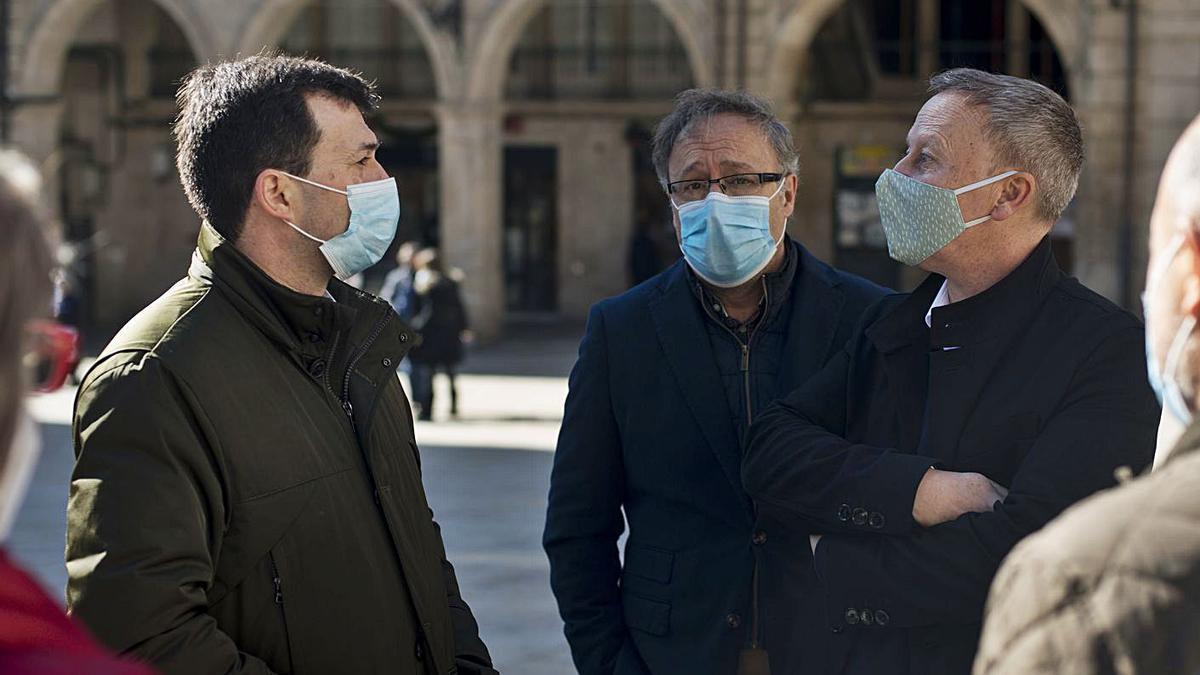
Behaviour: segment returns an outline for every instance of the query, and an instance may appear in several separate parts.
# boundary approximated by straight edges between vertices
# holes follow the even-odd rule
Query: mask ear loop
[[[952,190],[956,196],[978,189],[997,182],[1018,173],[1016,170],[1011,170],[1001,174]],[[987,221],[991,219],[991,215],[989,214],[964,223],[964,227],[971,227]]]
[[[318,188],[343,195],[348,197],[348,192],[327,186],[289,173],[285,171],[280,171],[285,175],[296,180]],[[309,239],[319,244],[325,244],[326,240],[315,237],[299,227],[295,224],[285,220],[284,222],[297,232]]]

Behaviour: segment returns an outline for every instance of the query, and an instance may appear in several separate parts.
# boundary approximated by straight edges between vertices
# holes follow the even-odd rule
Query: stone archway
[[[505,82],[506,71],[514,49],[530,20],[545,4],[548,0],[508,0],[493,12],[466,67],[466,95],[469,100],[495,101],[501,99]],[[699,87],[715,86],[715,76],[710,60],[706,58],[704,46],[711,42],[695,28],[712,22],[697,19],[697,14],[704,15],[706,11],[688,0],[650,0],[672,25],[687,54],[694,82]]]
[[[83,22],[107,0],[61,0],[52,4],[32,20],[24,33],[29,36],[23,48],[15,86],[17,98],[45,98],[57,96],[60,90],[64,62],[70,46]],[[171,18],[184,34],[197,61],[202,63],[216,58],[219,51],[219,42],[204,15],[196,10],[194,4],[181,0],[151,0]]]
[[[791,100],[796,74],[817,34],[827,21],[847,0],[806,0],[780,19],[773,50],[765,67],[767,72],[766,95],[786,110],[794,104]],[[1066,73],[1070,91],[1079,91],[1081,56],[1080,29],[1078,23],[1079,9],[1077,0],[1020,0],[1044,27],[1056,47]]]
[[[414,0],[391,0],[394,5],[410,23],[416,31],[424,47],[433,71],[436,95],[440,99],[452,98],[462,89],[457,50],[449,39],[435,28],[426,12],[421,9]],[[240,54],[253,54],[264,48],[278,44],[284,37],[302,10],[310,4],[312,0],[264,0],[251,16],[236,43],[236,52]]]

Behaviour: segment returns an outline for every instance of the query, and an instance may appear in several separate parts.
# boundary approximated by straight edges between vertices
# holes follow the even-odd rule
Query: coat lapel
[[[977,408],[985,389],[994,378],[1003,376],[1004,357],[1040,308],[1050,291],[1063,277],[1053,258],[1047,238],[1008,276],[984,292],[960,302],[933,311],[932,348],[929,354],[928,428],[920,452],[953,464],[958,453],[960,437]],[[957,350],[943,351],[942,346],[959,346]]]
[[[742,487],[740,475],[740,444],[733,426],[718,368],[698,302],[689,287],[683,263],[679,263],[664,282],[661,295],[651,302],[650,309],[663,352],[677,382],[681,393],[707,442],[728,479],[748,509],[753,509]]]
[[[796,245],[795,250],[800,256],[790,303],[792,307],[783,352],[782,369],[779,375],[778,391],[784,396],[797,388],[822,368],[829,356],[838,328],[845,297],[830,269],[819,262],[801,246]]]

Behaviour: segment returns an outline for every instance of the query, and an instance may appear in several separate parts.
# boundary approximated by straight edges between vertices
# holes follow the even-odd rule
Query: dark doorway
[[[504,162],[505,203],[504,212],[504,251],[507,310],[520,312],[554,312],[557,308],[557,149],[542,147],[510,147],[505,149]]]

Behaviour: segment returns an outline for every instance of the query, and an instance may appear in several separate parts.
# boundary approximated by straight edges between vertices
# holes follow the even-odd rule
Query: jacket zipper
[[[273,553],[269,553],[269,557],[273,576],[274,598],[274,603],[282,607],[283,602],[282,581],[275,558]]]
[[[739,344],[742,352],[741,367],[746,402],[747,424],[753,424],[753,408],[751,394],[750,362],[751,348],[759,324],[766,319],[766,314],[769,310],[769,291],[765,278],[762,279],[764,296],[762,314],[759,318],[759,322],[749,333],[745,343],[731,330],[722,322],[718,322]]]
[[[742,352],[741,369],[743,377],[744,393],[746,400],[747,424],[751,425],[753,421],[752,388],[749,368],[751,348],[758,327],[767,317],[766,315],[770,308],[769,301],[769,288],[764,277],[762,280],[764,296],[763,303],[763,313],[759,318],[759,322],[749,333],[744,344],[733,331],[721,324],[735,339],[740,345]],[[759,649],[760,641],[758,572],[758,557],[756,554],[752,582],[752,612],[750,649]]]
[[[283,597],[282,580],[273,551],[269,551],[268,556],[271,568],[273,589],[274,593],[274,602],[278,608],[283,632],[284,643],[290,664],[291,654],[290,633],[288,628],[286,615],[283,604]]]
[[[351,372],[378,338],[384,328],[390,321],[394,313],[388,312],[383,315],[381,320],[377,321],[366,341],[362,344],[348,363],[343,380],[343,390],[340,399],[344,411],[351,420],[353,420],[353,407],[350,402],[349,395]]]

